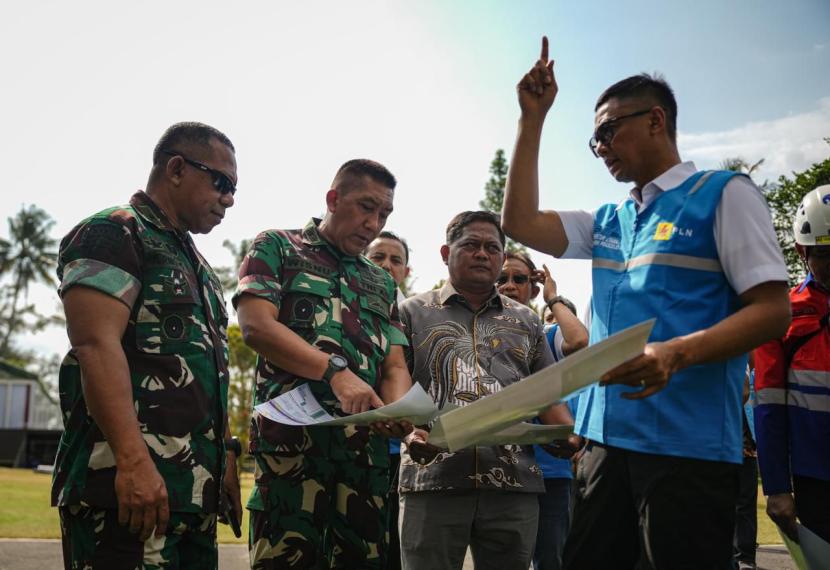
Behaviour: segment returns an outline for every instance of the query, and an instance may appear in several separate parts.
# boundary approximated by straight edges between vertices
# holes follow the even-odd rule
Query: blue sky
[[[828,157],[830,149],[821,139],[830,134],[830,4],[822,1],[576,2],[423,1],[308,2],[210,1],[124,3],[99,1],[6,3],[0,21],[1,123],[7,136],[0,141],[6,187],[0,220],[12,215],[22,204],[36,203],[56,218],[56,236],[95,210],[126,201],[146,180],[153,145],[169,123],[198,119],[224,130],[236,144],[240,178],[238,200],[222,225],[196,242],[214,265],[229,264],[230,256],[221,246],[223,239],[239,240],[271,227],[297,227],[323,210],[323,196],[339,164],[362,155],[382,161],[399,177],[396,210],[386,226],[410,239],[416,289],[426,289],[446,274],[438,253],[446,223],[458,211],[477,208],[495,149],[511,151],[518,114],[514,86],[538,55],[541,34],[549,35],[560,91],[544,133],[541,166],[541,200],[544,208],[589,209],[624,196],[628,188],[615,182],[587,149],[596,97],[608,85],[630,74],[660,70],[674,87],[679,102],[680,153],[705,169],[730,156],[767,160],[758,177],[771,179]],[[587,263],[555,261],[551,266],[564,294],[584,306],[591,285]],[[39,350],[60,353],[66,346],[62,330],[54,330],[26,341]],[[35,288],[31,297],[49,311],[58,298],[46,288]]]

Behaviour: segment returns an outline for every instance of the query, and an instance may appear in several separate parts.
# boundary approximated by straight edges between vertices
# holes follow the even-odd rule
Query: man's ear
[[[667,119],[665,110],[662,107],[656,106],[652,108],[649,125],[652,133],[656,133],[666,131],[666,121]]]
[[[411,269],[409,266],[406,266],[405,271],[404,277],[405,279],[410,276]]]
[[[795,244],[795,247],[798,254],[801,260],[805,263],[807,262],[807,248],[804,246],[800,244]]]
[[[537,296],[540,290],[539,286],[536,284],[534,284],[531,289],[531,293],[530,298],[534,300]]]
[[[170,157],[165,166],[165,176],[176,186],[180,186],[185,165],[184,160],[179,155]]]
[[[447,266],[448,264],[448,259],[450,251],[449,246],[445,244],[441,246],[440,251],[443,261]]]
[[[334,189],[330,189],[326,194],[326,199],[327,209],[331,214],[335,213],[340,198],[338,190]]]

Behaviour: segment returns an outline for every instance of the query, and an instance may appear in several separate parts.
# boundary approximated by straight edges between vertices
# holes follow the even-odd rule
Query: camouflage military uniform
[[[165,482],[173,519],[163,540],[150,539],[143,547],[137,536],[115,528],[117,503],[114,485],[116,470],[112,450],[87,410],[81,386],[81,369],[73,351],[68,352],[60,368],[60,397],[65,429],[58,451],[52,489],[52,505],[60,507],[67,567],[135,568],[127,553],[144,549],[145,567],[166,566],[169,556],[188,568],[216,567],[215,521],[224,468],[224,429],[227,407],[227,316],[220,283],[187,234],[175,230],[163,212],[141,191],[133,196],[129,205],[101,211],[75,227],[61,242],[58,269],[61,295],[76,284],[89,287],[119,299],[132,310],[122,343],[130,371],[135,409],[149,453]],[[112,547],[125,556],[123,565],[100,562],[113,554]]]
[[[387,440],[362,427],[332,428],[303,428],[280,425],[254,414],[251,426],[250,451],[256,459],[256,482],[247,506],[251,513],[250,547],[252,568],[379,568],[386,542],[385,496],[388,489],[388,459]],[[321,351],[346,356],[351,371],[376,388],[381,378],[381,365],[393,344],[406,345],[397,313],[394,283],[387,273],[364,258],[344,255],[322,238],[317,227],[319,220],[313,220],[302,230],[262,232],[255,240],[240,269],[240,279],[234,303],[245,293],[269,300],[279,309],[279,320]],[[327,383],[299,378],[259,357],[257,367],[254,406],[307,382],[327,412],[336,413],[337,400]]]

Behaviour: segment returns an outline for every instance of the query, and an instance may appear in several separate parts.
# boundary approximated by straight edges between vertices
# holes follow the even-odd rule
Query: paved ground
[[[56,540],[0,539],[0,570],[45,570],[58,569],[62,566],[60,542]],[[758,552],[758,568],[764,570],[796,570],[795,566],[782,546],[760,546]],[[249,567],[246,547],[242,545],[220,545],[220,570],[245,570]],[[468,558],[464,566],[464,570],[473,570],[472,561]]]

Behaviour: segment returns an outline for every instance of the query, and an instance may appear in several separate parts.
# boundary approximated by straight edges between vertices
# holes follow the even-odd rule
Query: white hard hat
[[[796,212],[793,225],[794,238],[796,243],[805,246],[830,245],[830,185],[824,185],[816,188],[805,195]]]

